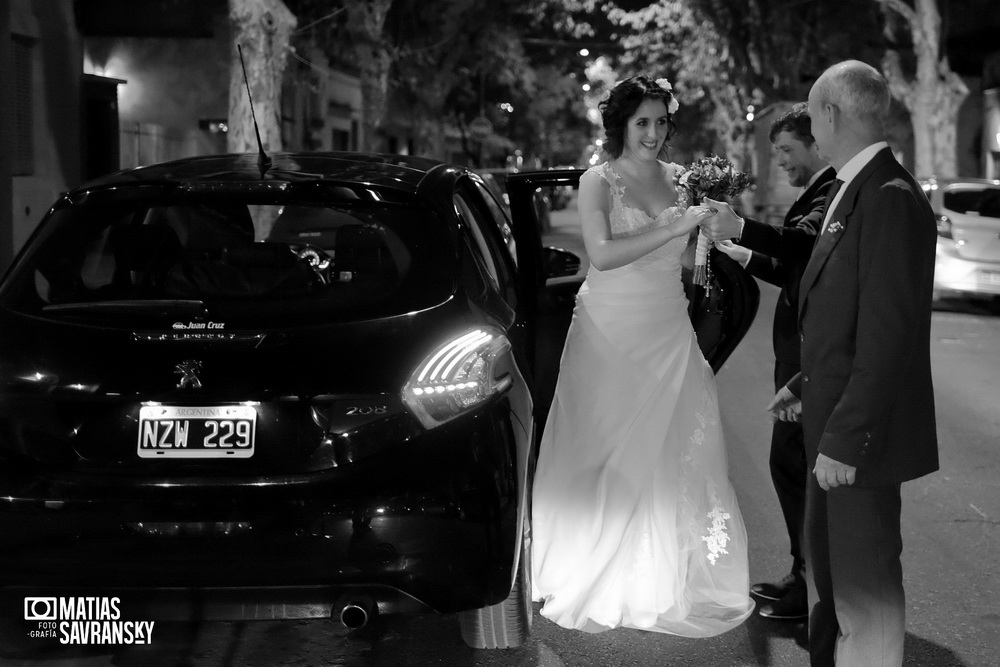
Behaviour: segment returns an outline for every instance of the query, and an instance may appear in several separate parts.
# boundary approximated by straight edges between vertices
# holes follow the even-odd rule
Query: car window
[[[5,306],[31,315],[109,325],[188,323],[195,303],[214,321],[227,321],[227,328],[304,325],[407,313],[444,302],[454,290],[454,245],[446,226],[429,208],[374,200],[330,205],[276,201],[250,205],[203,201],[136,201],[122,202],[89,202],[56,210],[14,268],[1,299]]]
[[[478,183],[474,184],[479,191],[486,205],[501,234],[505,247],[513,265],[516,269],[517,263],[516,244],[508,215],[494,197],[489,189]]]
[[[454,202],[459,214],[473,239],[478,250],[478,254],[483,263],[490,280],[494,287],[500,289],[500,277],[496,259],[496,253],[492,251],[482,228],[474,213],[472,207],[462,194],[454,194]]]
[[[986,217],[1000,218],[1000,188],[988,187],[980,187],[974,188],[964,187],[960,189],[952,189],[944,191],[943,200],[944,207],[950,210],[967,214],[974,214]]]

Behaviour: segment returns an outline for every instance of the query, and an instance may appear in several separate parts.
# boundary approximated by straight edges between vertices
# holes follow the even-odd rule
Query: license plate
[[[1000,284],[1000,272],[986,271],[981,271],[980,276],[982,281],[989,284]]]
[[[252,406],[232,406],[204,407],[169,406],[144,406],[140,408],[137,448],[138,456],[142,458],[248,458],[253,456],[256,418],[256,411]]]

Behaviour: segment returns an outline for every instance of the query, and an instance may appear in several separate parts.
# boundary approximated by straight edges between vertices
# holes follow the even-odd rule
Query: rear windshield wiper
[[[152,316],[189,317],[207,316],[207,310],[203,301],[187,299],[131,299],[124,300],[81,302],[49,305],[42,307],[45,312],[112,314],[139,314]]]

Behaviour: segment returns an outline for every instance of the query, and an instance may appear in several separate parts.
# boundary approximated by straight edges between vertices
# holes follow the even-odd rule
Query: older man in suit
[[[884,140],[890,93],[884,79],[874,68],[858,61],[845,61],[828,68],[811,87],[808,105],[812,131],[820,153],[838,172],[823,227],[800,284],[799,315],[802,372],[777,394],[769,409],[780,418],[797,418],[799,396],[808,462],[813,471],[807,490],[805,540],[810,607],[809,646],[812,666],[902,665],[905,628],[905,602],[901,568],[900,484],[938,470],[938,457],[930,356],[930,328],[936,233],[933,213],[917,182],[896,160]]]
[[[775,356],[774,379],[776,392],[800,371],[798,316],[799,283],[821,224],[826,202],[826,193],[835,176],[834,170],[820,157],[811,131],[807,105],[803,102],[795,105],[772,122],[769,133],[777,164],[787,173],[790,185],[802,189],[786,214],[782,225],[772,225],[737,216],[727,203],[705,200],[718,211],[703,228],[716,243],[717,248],[738,262],[754,276],[781,288],[775,308],[772,337]],[[780,581],[753,584],[752,594],[770,601],[759,608],[760,616],[776,620],[801,620],[807,616],[807,596],[804,559],[801,548],[807,472],[801,423],[776,420],[772,430],[769,462],[772,480],[787,529],[792,559],[791,571]],[[731,237],[738,239],[738,245],[730,242]]]

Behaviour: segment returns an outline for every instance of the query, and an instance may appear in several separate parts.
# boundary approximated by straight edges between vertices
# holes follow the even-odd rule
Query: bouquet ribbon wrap
[[[712,243],[704,233],[699,231],[695,253],[694,271],[692,281],[696,284],[710,289],[708,261],[708,254],[711,247]]]

